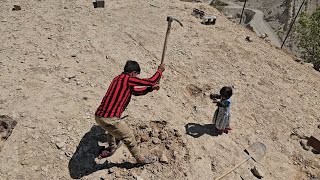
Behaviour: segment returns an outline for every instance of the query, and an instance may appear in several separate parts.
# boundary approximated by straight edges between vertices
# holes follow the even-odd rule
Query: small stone
[[[164,140],[168,138],[168,136],[166,132],[165,131],[161,131],[159,137],[159,139],[163,141]]]
[[[297,62],[303,62],[303,59],[296,57],[295,60]]]
[[[180,135],[179,131],[175,130],[174,129],[175,133],[176,138],[177,137],[181,137],[181,133]]]
[[[253,174],[255,176],[260,179],[264,177],[265,177],[265,173],[262,171],[260,167],[254,166],[255,167],[251,169],[251,171]]]
[[[147,135],[143,134],[142,134],[140,138],[140,142],[147,142],[149,138]]]
[[[159,160],[162,164],[163,163],[168,164],[168,159],[163,153],[161,157]]]
[[[17,11],[21,10],[21,6],[17,5],[12,5],[14,6],[12,10],[13,11]]]
[[[177,151],[173,151],[173,158],[175,158],[175,160],[178,156],[178,152]]]
[[[64,83],[65,82],[69,82],[69,78],[63,78]]]
[[[170,145],[169,144],[165,144],[165,148],[169,150],[170,150]]]
[[[136,176],[136,180],[143,180],[143,178],[139,176]]]
[[[29,162],[25,159],[21,161],[20,164],[23,165],[27,165],[28,163]]]
[[[113,168],[109,168],[108,170],[108,174],[112,174],[114,172]]]
[[[53,66],[56,68],[58,68],[61,64],[62,63],[58,63]]]
[[[153,139],[152,142],[154,144],[160,144],[161,143],[160,140],[156,138],[157,139]]]
[[[182,143],[185,144],[187,143],[187,139],[183,138],[182,139]]]
[[[58,149],[62,149],[65,145],[65,143],[63,142],[57,142],[56,145]]]
[[[70,152],[65,152],[65,155],[68,157],[72,157],[72,153]]]
[[[66,73],[66,77],[69,79],[72,79],[76,77],[77,76],[73,73],[69,72],[70,73]]]
[[[247,36],[245,39],[249,42],[253,42],[251,38],[249,37],[251,36]]]
[[[39,166],[34,166],[31,168],[35,171],[39,171]]]
[[[149,126],[145,125],[139,125],[139,127],[138,125],[139,129],[145,129]]]
[[[312,146],[307,145],[307,143],[301,140],[300,139],[300,144],[303,148],[304,150],[309,151],[311,147]]]
[[[152,130],[151,132],[150,130],[149,137],[158,137],[159,135],[159,134],[156,130]]]

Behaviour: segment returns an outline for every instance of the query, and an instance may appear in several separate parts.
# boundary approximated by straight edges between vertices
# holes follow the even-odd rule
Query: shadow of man
[[[75,152],[70,160],[68,165],[70,176],[74,179],[79,179],[90,174],[95,172],[99,170],[113,168],[111,167],[116,167],[130,169],[136,167],[140,165],[128,162],[118,163],[114,163],[106,161],[104,164],[98,164],[94,161],[102,147],[99,146],[98,142],[106,142],[106,134],[104,129],[97,125],[94,125],[82,138]]]
[[[206,134],[213,136],[217,136],[222,134],[221,132],[217,131],[213,124],[208,124],[202,125],[195,123],[189,123],[185,125],[186,133],[187,134],[195,138],[198,138],[203,135]]]

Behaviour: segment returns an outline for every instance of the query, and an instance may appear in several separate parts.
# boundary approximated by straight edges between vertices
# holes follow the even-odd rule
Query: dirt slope
[[[93,9],[91,2],[82,0],[56,1],[37,0],[21,1],[0,0],[0,115],[9,115],[19,122],[1,150],[0,157],[0,179],[70,179],[74,178],[91,179],[213,179],[238,163],[244,158],[243,150],[253,142],[262,141],[267,147],[268,153],[258,166],[265,172],[265,179],[310,179],[310,177],[320,177],[320,162],[319,154],[304,150],[300,145],[296,134],[309,136],[319,130],[320,104],[320,74],[312,69],[309,65],[295,62],[291,56],[263,41],[248,30],[229,21],[214,8],[204,4],[175,1],[144,0],[138,1],[107,1],[107,7],[103,9]],[[167,22],[166,15],[171,15],[179,19],[184,25],[183,29],[174,23],[170,36],[166,58],[167,69],[160,91],[143,97],[133,98],[125,114],[130,124],[140,124],[134,130],[139,134],[138,139],[144,149],[160,156],[164,154],[168,160],[167,164],[157,163],[143,167],[134,167],[134,160],[124,146],[107,162],[95,162],[94,157],[98,147],[98,141],[103,141],[102,130],[95,126],[93,114],[113,77],[121,72],[126,60],[134,59],[139,61],[143,69],[141,76],[151,76],[160,60]],[[210,92],[216,92],[224,85],[234,86],[232,110],[232,126],[234,130],[228,134],[218,135],[209,129],[215,107],[206,95]],[[194,8],[201,8],[208,14],[218,15],[217,24],[213,26],[202,26],[200,20],[190,15]],[[256,179],[249,170],[256,164],[250,160],[224,179]],[[22,7],[22,11],[10,11],[15,3]],[[253,42],[244,41],[247,35],[252,36]]]

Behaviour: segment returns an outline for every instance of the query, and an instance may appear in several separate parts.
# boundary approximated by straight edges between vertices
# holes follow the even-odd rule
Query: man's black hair
[[[233,92],[232,93],[232,88],[228,86],[226,86],[222,87],[222,89],[220,90],[220,94],[221,96],[226,98],[227,99],[228,99],[232,96]]]
[[[137,72],[139,75],[141,70],[139,65],[138,62],[132,60],[128,60],[125,65],[124,70],[124,72],[129,73],[133,72]]]

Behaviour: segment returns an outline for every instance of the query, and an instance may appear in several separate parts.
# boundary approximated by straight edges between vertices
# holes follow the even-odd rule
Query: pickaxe
[[[182,26],[183,26],[181,22],[178,20],[170,16],[167,17],[168,25],[166,35],[164,43],[163,51],[162,53],[161,64],[165,63],[164,62],[164,58],[167,46],[167,41],[170,31],[171,27],[171,23],[174,21],[176,21]]]

